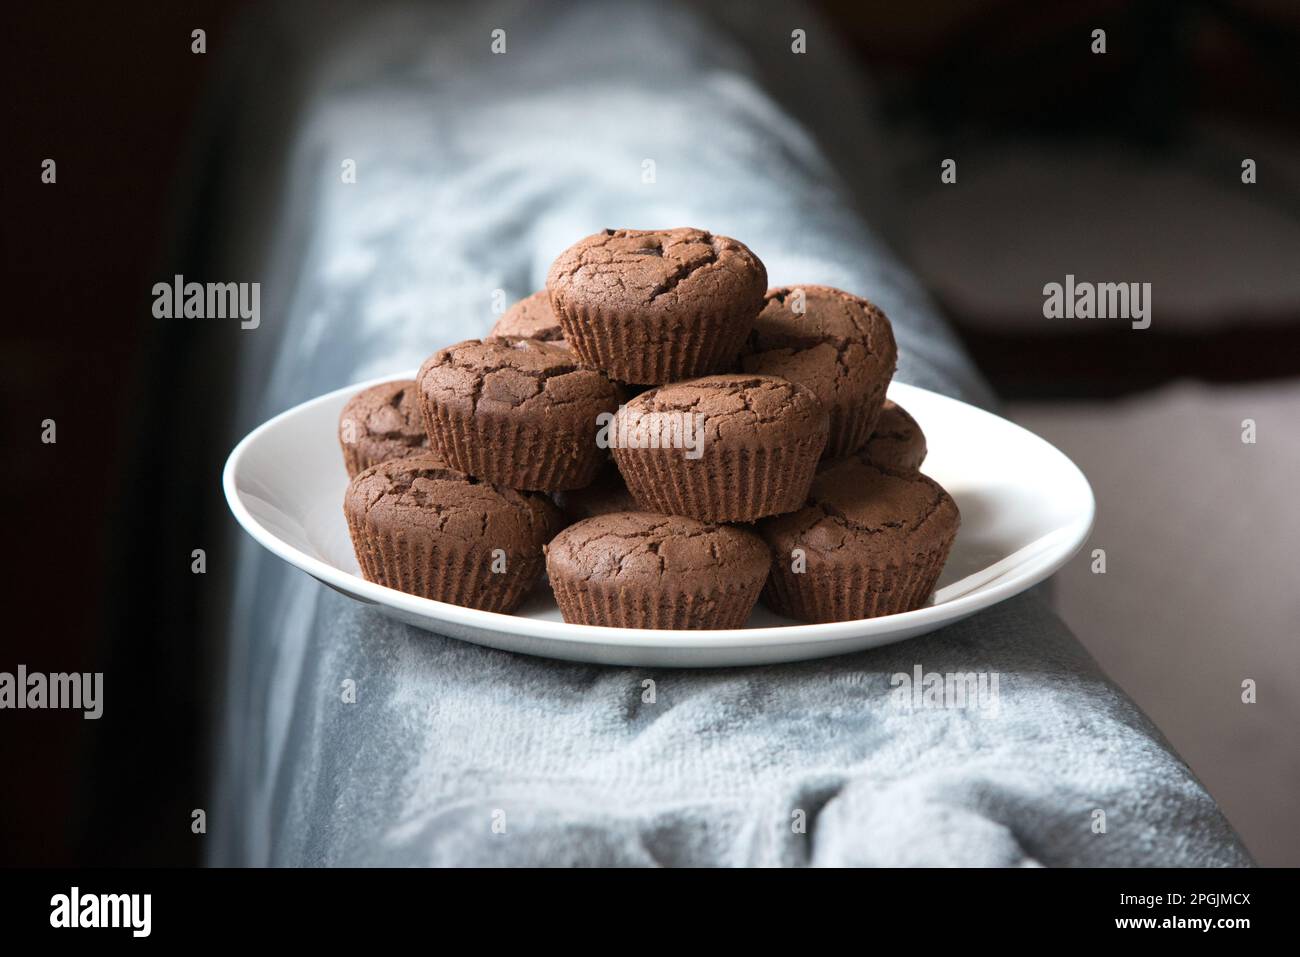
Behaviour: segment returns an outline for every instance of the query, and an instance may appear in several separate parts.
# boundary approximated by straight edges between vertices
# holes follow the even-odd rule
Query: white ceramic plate
[[[912,413],[926,434],[930,452],[922,470],[947,488],[959,505],[963,523],[931,606],[882,618],[824,624],[798,624],[757,607],[744,629],[709,631],[660,631],[565,624],[544,583],[521,610],[512,615],[485,612],[408,595],[364,580],[355,560],[341,506],[348,481],[337,439],[337,421],[347,399],[370,384],[414,375],[408,372],[345,388],[301,404],[263,424],[240,442],[227,460],[222,483],[235,518],[256,541],[284,560],[351,597],[415,627],[500,649],[583,662],[656,667],[693,667],[751,665],[830,656],[894,642],[936,629],[1011,597],[1050,576],[1080,548],[1092,526],[1095,504],[1087,479],[1067,457],[1044,440],[1003,419],[953,399],[900,383],[891,384],[889,396]]]

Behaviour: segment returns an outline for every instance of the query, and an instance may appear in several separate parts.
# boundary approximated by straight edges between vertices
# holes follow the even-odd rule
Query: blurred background
[[[1260,863],[1300,865],[1300,751],[1293,742],[1300,719],[1300,601],[1294,553],[1300,518],[1292,486],[1300,465],[1300,43],[1300,7],[1282,0],[1041,4],[1011,0],[921,0],[909,4],[820,1],[807,16],[867,80],[868,98],[846,98],[845,141],[821,143],[842,169],[859,165],[854,198],[941,304],[1010,416],[1065,450],[1093,481],[1100,511],[1092,541],[1055,582],[1061,614],[1111,677],[1136,699],[1219,802]],[[234,539],[218,486],[232,421],[233,338],[201,323],[163,323],[150,315],[150,286],[210,241],[193,211],[233,190],[218,161],[227,149],[278,150],[275,126],[254,143],[225,143],[204,120],[233,107],[230,77],[253,66],[280,80],[268,28],[311,31],[307,5],[200,1],[118,7],[13,5],[4,10],[7,131],[3,242],[10,315],[0,328],[6,489],[19,506],[10,519],[9,593],[20,618],[7,630],[0,670],[110,671],[105,719],[85,722],[77,712],[6,712],[0,716],[0,766],[11,770],[0,808],[3,863],[199,863],[202,846],[161,821],[186,820],[209,786],[208,730],[219,702],[225,585],[220,551]],[[1137,331],[1121,320],[1045,320],[1042,285],[1065,278],[1152,283],[1152,327]],[[790,6],[754,2],[751,17],[780,47],[789,44]],[[191,574],[190,550],[207,545],[209,574]],[[40,162],[57,158],[58,186],[40,184]],[[1258,682],[1260,706],[1240,702],[1244,679]],[[45,418],[58,422],[57,446],[37,440]],[[956,159],[957,183],[940,182],[940,162]],[[208,54],[190,52],[193,29],[205,29]],[[1105,55],[1089,51],[1096,28],[1107,30]],[[239,202],[256,205],[264,196],[241,183]],[[1106,574],[1093,573],[1093,549],[1105,549]],[[1242,183],[1243,160],[1255,161],[1257,182]],[[1244,420],[1255,421],[1256,442],[1242,443]]]

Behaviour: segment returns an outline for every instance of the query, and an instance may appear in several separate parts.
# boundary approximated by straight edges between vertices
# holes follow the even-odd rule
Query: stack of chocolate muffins
[[[739,628],[760,599],[779,615],[810,622],[850,620],[908,611],[927,603],[958,531],[959,510],[944,489],[918,471],[927,450],[918,423],[884,396],[898,358],[889,321],[870,301],[820,285],[768,289],[765,266],[743,243],[696,229],[606,230],[570,246],[551,266],[545,289],[512,306],[484,340],[468,340],[440,350],[423,363],[416,380],[385,383],[354,396],[342,412],[339,435],[351,481],[343,504],[360,567],[366,579],[423,597],[498,612],[513,612],[545,573],[566,622],[668,629]]]

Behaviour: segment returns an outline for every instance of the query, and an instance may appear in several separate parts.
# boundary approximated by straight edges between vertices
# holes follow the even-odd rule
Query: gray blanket
[[[1249,860],[1212,801],[1132,703],[1109,683],[1036,593],[919,640],[809,664],[715,671],[651,671],[574,665],[498,652],[413,630],[336,594],[244,541],[239,558],[210,858],[214,864],[551,865],[1245,865]],[[835,52],[832,36],[803,9],[761,23],[740,7],[719,6],[707,21],[666,4],[493,4],[437,9],[394,7],[351,21],[284,5],[256,33],[274,51],[274,84],[256,75],[254,53],[230,92],[230,161],[246,169],[245,208],[225,222],[228,278],[263,282],[263,325],[246,335],[244,426],[345,383],[412,367],[436,347],[486,331],[498,305],[533,292],[561,247],[604,226],[696,225],[743,239],[767,264],[772,283],[823,282],[869,296],[892,316],[900,347],[899,379],[982,403],[988,397],[924,294],[863,221],[889,215],[862,87]],[[976,673],[998,680],[996,699],[963,708],[900,695],[894,675]],[[281,129],[288,149],[272,154],[258,135]],[[808,54],[790,53],[790,31],[807,30]],[[491,51],[494,29],[504,30],[505,53]],[[344,161],[355,161],[356,183],[341,177]]]

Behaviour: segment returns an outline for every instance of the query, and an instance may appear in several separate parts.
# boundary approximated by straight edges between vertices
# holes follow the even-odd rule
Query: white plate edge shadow
[[[1077,465],[1051,443],[1015,423],[951,397],[899,382],[890,383],[889,396],[906,407],[906,393],[915,392],[996,420],[1048,449],[1073,471],[1088,499],[1083,514],[990,566],[937,591],[938,602],[916,610],[880,618],[817,624],[797,624],[711,631],[631,629],[586,625],[483,611],[422,598],[370,582],[292,546],[261,523],[242,500],[255,492],[237,487],[236,478],[242,457],[265,432],[306,409],[396,378],[412,378],[413,369],[341,388],[308,400],[282,412],[253,429],[233,448],[223,468],[222,485],[227,502],[237,522],[257,543],[281,559],[348,596],[387,611],[428,630],[442,633],[436,625],[448,625],[453,637],[501,649],[568,660],[611,664],[696,667],[726,666],[819,658],[897,642],[957,621],[1016,595],[1051,576],[1076,554],[1092,530],[1097,505],[1089,482]]]

